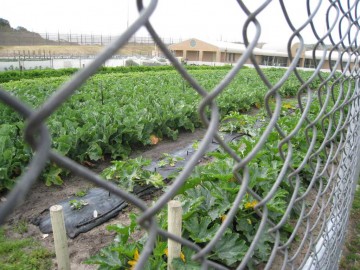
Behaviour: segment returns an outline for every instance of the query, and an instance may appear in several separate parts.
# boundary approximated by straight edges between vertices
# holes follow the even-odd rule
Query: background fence
[[[41,33],[29,32],[14,31],[10,32],[0,32],[0,45],[7,46],[22,46],[45,45],[93,45],[107,46],[113,41],[119,38],[119,36],[113,35],[91,34],[63,33]],[[134,35],[128,41],[129,44],[153,45],[154,41],[151,36],[145,37],[138,36]],[[164,37],[166,38],[161,38],[162,42],[166,44],[171,44],[180,42],[183,40],[180,38],[174,38],[170,37],[168,38]]]
[[[248,16],[243,29],[246,51],[223,80],[211,92],[205,91],[172,55],[151,25],[149,19],[156,8],[157,0],[152,0],[147,7],[143,7],[142,2],[138,0],[139,17],[121,36],[111,41],[112,45],[85,68],[81,70],[65,84],[37,110],[30,109],[21,101],[10,95],[2,88],[0,92],[0,99],[27,119],[26,139],[32,146],[35,152],[26,172],[20,178],[16,186],[7,197],[7,202],[0,206],[0,220],[2,224],[17,204],[23,201],[26,195],[49,159],[58,165],[119,196],[142,211],[138,223],[149,232],[149,237],[135,268],[142,269],[153,249],[156,237],[160,235],[174,240],[198,252],[192,259],[200,261],[202,268],[229,269],[209,258],[213,248],[233,220],[241,202],[248,193],[258,202],[253,206],[260,222],[252,238],[252,242],[237,269],[246,269],[255,250],[263,237],[271,238],[273,243],[270,255],[262,266],[266,269],[337,269],[347,227],[350,209],[359,171],[359,126],[360,122],[358,33],[360,28],[357,14],[359,1],[328,1],[328,9],[339,15],[333,20],[328,16],[327,33],[322,37],[318,36],[313,21],[318,8],[310,9],[310,0],[306,4],[310,14],[303,26],[310,25],[318,39],[314,49],[314,74],[305,82],[296,68],[300,55],[291,53],[290,46],[295,40],[300,42],[300,49],[305,45],[302,36],[303,27],[295,29],[281,0],[283,14],[293,32],[288,44],[291,64],[282,78],[275,84],[271,84],[260,68],[252,55],[252,51],[256,45],[260,34],[260,27],[257,17],[270,4],[271,0],[264,1],[255,12],[250,13],[245,4],[239,0],[239,6]],[[95,73],[98,68],[120,48],[126,44],[141,26],[145,26],[154,41],[183,77],[203,99],[199,106],[200,116],[207,131],[198,149],[165,193],[150,208],[142,200],[101,179],[98,175],[68,158],[50,149],[51,141],[45,123],[46,119],[70,97],[82,83]],[[210,242],[201,247],[182,238],[171,235],[159,228],[155,220],[156,213],[166,205],[183,185],[213,139],[217,140],[221,146],[234,160],[233,175],[240,188],[235,200],[224,221]],[[259,139],[244,157],[240,157],[223,141],[218,132],[219,116],[216,100],[249,58],[251,59],[258,74],[268,90],[264,100],[268,120],[265,128]],[[267,145],[271,131],[278,135],[277,147],[284,164],[279,170],[268,193],[259,195],[249,184],[252,176],[249,166],[254,157]],[[281,124],[281,109],[283,101],[279,93],[280,88],[292,73],[302,85],[297,91],[298,104],[302,114],[293,130],[284,130]],[[268,203],[276,196],[280,184],[286,182],[289,186],[288,206],[282,216],[276,221],[269,213]],[[307,153],[294,165],[295,158],[299,158],[294,150],[296,142],[295,138],[300,135],[306,138]],[[334,67],[328,74],[319,73],[324,60],[337,60],[335,65],[342,65],[341,72],[336,72]],[[298,209],[298,215],[292,221],[293,229],[287,238],[281,237],[284,227],[294,209]],[[332,50],[324,53],[321,59],[315,58],[315,50],[320,46],[326,48],[323,40],[327,37],[331,38]],[[250,24],[256,25],[256,34],[252,40],[247,40],[247,30]],[[319,102],[320,108],[316,115],[310,115],[310,110],[315,101]],[[311,172],[309,180],[303,181],[304,167]],[[311,84],[315,79],[321,80],[320,86],[316,89],[312,89]],[[337,52],[341,57],[332,59],[332,52]],[[336,23],[350,26],[335,28]],[[300,134],[300,127],[305,127],[305,132]],[[271,100],[275,100],[275,107],[270,106]],[[206,112],[208,108],[211,112],[209,119]],[[72,37],[68,42],[75,42]]]

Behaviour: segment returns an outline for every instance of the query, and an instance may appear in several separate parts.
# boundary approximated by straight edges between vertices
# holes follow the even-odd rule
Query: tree
[[[21,26],[19,26],[15,29],[18,31],[24,32],[28,32],[29,31],[25,28]]]
[[[0,27],[10,27],[10,25],[9,21],[2,18],[0,18]]]

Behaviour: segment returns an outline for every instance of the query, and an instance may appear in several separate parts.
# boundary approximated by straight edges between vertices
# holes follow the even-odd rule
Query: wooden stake
[[[168,232],[178,236],[181,237],[182,231],[182,211],[181,202],[173,200],[168,203]],[[181,250],[181,244],[170,239],[168,239],[168,258],[167,265],[168,265],[167,269],[170,270],[176,270],[171,265],[174,258],[180,258]]]
[[[68,248],[67,239],[64,220],[63,209],[61,205],[55,205],[50,208],[50,214],[53,232],[54,238],[55,250],[57,261],[58,266],[58,270],[70,270],[70,265]]]

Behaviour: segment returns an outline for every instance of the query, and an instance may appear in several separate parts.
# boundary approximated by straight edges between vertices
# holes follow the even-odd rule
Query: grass
[[[28,230],[28,222],[27,224],[26,220],[21,220],[19,221],[14,225],[13,230],[18,233],[21,234],[23,234],[27,232]]]
[[[0,262],[2,270],[16,270],[20,269],[27,270],[46,270],[52,268],[52,262],[51,260],[54,255],[32,238],[16,239],[11,239],[6,236],[4,228],[0,228]]]
[[[339,269],[350,270],[356,270],[360,269],[360,223],[358,222],[360,219],[360,188],[358,188],[355,194],[355,198],[354,199],[350,218],[350,222],[349,235],[345,244],[345,246]]]

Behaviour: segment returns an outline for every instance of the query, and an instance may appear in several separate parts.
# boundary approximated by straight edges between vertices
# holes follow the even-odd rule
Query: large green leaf
[[[186,195],[186,197],[195,199],[198,198],[203,198],[203,203],[200,205],[198,210],[202,212],[204,214],[206,213],[214,206],[216,198],[212,196],[211,192],[205,187],[201,185],[199,185],[194,188],[189,190],[185,193]]]
[[[214,258],[221,260],[229,266],[233,266],[232,265],[237,262],[240,262],[246,253],[248,248],[245,241],[241,239],[239,239],[239,234],[233,233],[227,233],[218,241],[214,248]]]
[[[232,202],[234,197],[232,193],[226,191],[216,184],[211,182],[207,182],[205,185],[208,189],[213,197],[215,198],[215,202],[213,207],[212,207],[208,213],[212,220],[214,220],[218,218],[224,214],[232,205]]]
[[[270,256],[271,252],[271,244],[274,243],[274,239],[267,233],[266,234],[267,229],[265,229],[263,233],[262,233],[258,242],[255,249],[257,259],[258,258],[264,262],[268,260]]]
[[[112,250],[111,246],[106,248],[102,249],[99,253],[88,259],[83,263],[90,264],[94,264],[99,265],[98,269],[101,270],[115,270],[122,269],[120,268],[126,266],[125,262],[119,258],[119,253],[116,251]]]
[[[200,265],[198,263],[191,261],[187,262],[183,262],[181,259],[177,258],[173,260],[172,265],[175,268],[173,269],[186,270],[198,270],[202,269]]]
[[[185,247],[182,248],[182,251],[184,255],[185,261],[184,261],[180,258],[174,259],[173,261],[173,265],[175,269],[183,269],[197,270],[201,269],[201,265],[198,262],[194,261],[191,260],[192,256],[195,255],[195,251],[185,246]]]
[[[211,218],[208,216],[201,216],[198,214],[191,216],[188,220],[184,221],[184,227],[187,231],[192,239],[197,243],[205,243],[211,240],[221,225],[217,223],[213,224]]]
[[[101,148],[98,143],[94,142],[90,145],[90,146],[87,151],[87,154],[90,160],[92,160],[96,161],[102,158],[103,157],[103,153]]]
[[[202,195],[201,197],[189,198],[191,197],[181,197],[183,201],[184,202],[182,207],[183,211],[183,215],[181,219],[186,220],[193,215],[193,214],[198,212],[201,205],[204,203],[205,199]]]
[[[126,226],[125,226],[121,224],[108,225],[106,228],[107,228],[107,230],[116,232],[117,234],[116,238],[118,243],[125,244],[126,244],[130,236],[135,230],[135,229],[137,226],[136,217],[134,214],[130,214],[129,216],[131,221],[130,225]]]

